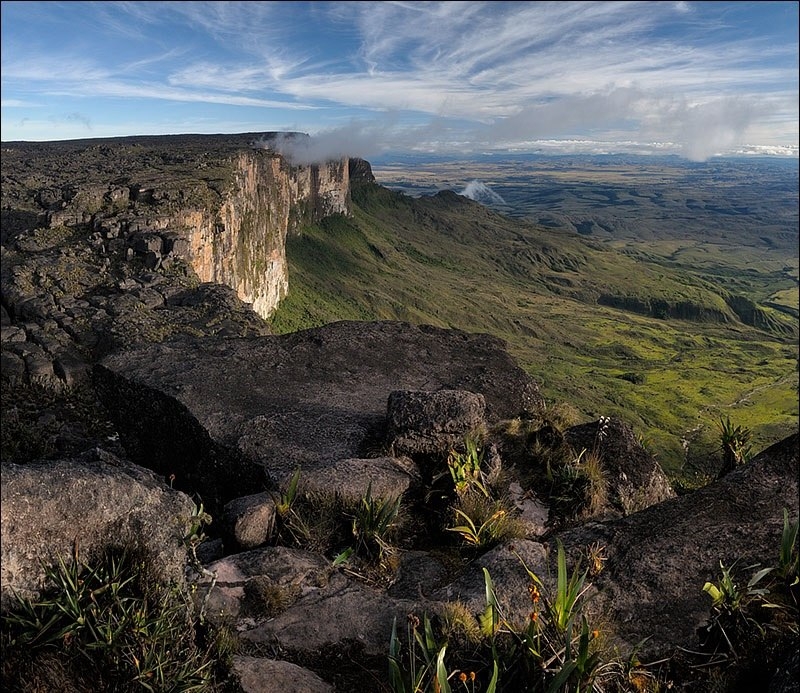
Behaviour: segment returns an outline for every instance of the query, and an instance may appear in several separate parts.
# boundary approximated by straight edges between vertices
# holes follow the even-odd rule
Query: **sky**
[[[40,141],[157,134],[299,132],[311,135],[310,143],[294,156],[310,160],[343,155],[370,158],[389,152],[452,155],[499,152],[676,154],[694,162],[732,153],[798,157],[798,2],[2,2],[1,141]]]

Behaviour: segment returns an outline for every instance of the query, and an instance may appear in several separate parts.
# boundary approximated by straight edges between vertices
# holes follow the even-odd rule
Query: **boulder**
[[[403,624],[409,613],[422,613],[427,607],[429,611],[434,608],[420,600],[394,599],[379,590],[352,580],[340,573],[334,573],[327,585],[318,589],[311,589],[280,614],[241,634],[242,639],[253,644],[276,647],[298,654],[309,654],[327,647],[357,642],[367,657],[381,656],[387,653],[394,619]]]
[[[320,555],[307,551],[282,547],[265,547],[225,557],[208,565],[198,581],[198,593],[207,599],[205,607],[207,616],[213,623],[235,623],[238,630],[247,629],[287,608],[303,594],[327,585],[332,568],[330,562]]]
[[[45,584],[42,566],[56,565],[60,558],[69,564],[76,550],[79,560],[90,561],[107,549],[130,548],[145,553],[155,579],[183,583],[188,556],[183,540],[189,531],[194,504],[189,497],[171,488],[151,472],[100,449],[95,449],[75,458],[20,465],[2,464],[2,567],[2,608],[8,609],[14,594],[33,599]]]
[[[482,431],[486,428],[485,410],[486,406],[483,395],[460,390],[440,390],[435,392],[421,391],[393,391],[389,396],[387,408],[388,423],[387,440],[394,453],[403,455],[424,454],[445,454],[452,449],[462,447],[466,435]]]
[[[720,561],[726,566],[773,566],[777,564],[783,523],[783,508],[788,509],[791,519],[797,519],[798,477],[798,435],[794,435],[764,451],[751,461],[718,481],[687,495],[670,499],[623,518],[591,523],[563,533],[560,537],[574,558],[595,542],[604,548],[606,559],[603,570],[594,581],[595,593],[589,603],[592,612],[612,624],[615,637],[623,652],[642,644],[640,658],[657,659],[673,655],[678,648],[698,649],[698,631],[710,616],[711,601],[702,589],[705,582],[719,579]]]
[[[555,561],[550,559],[547,545],[533,540],[520,540],[497,546],[470,563],[460,577],[446,586],[432,593],[431,598],[442,601],[458,601],[464,603],[475,616],[483,612],[486,606],[486,593],[484,569],[488,571],[493,584],[503,617],[516,627],[523,628],[531,610],[528,588],[531,582],[526,567],[546,584],[555,585],[554,575]]]
[[[333,461],[329,464],[316,470],[311,474],[300,474],[298,486],[299,490],[306,494],[325,497],[335,496],[342,500],[345,506],[351,507],[359,502],[370,488],[371,497],[389,499],[401,496],[407,492],[416,476],[414,463],[409,459],[383,456],[372,458],[352,458]],[[281,480],[281,487],[286,486],[286,480]]]
[[[277,691],[284,693],[333,693],[334,688],[312,672],[297,665],[286,661],[239,655],[235,655],[232,660],[231,674],[242,693],[273,693]]]
[[[598,421],[573,427],[564,431],[564,440],[572,447],[576,454],[595,454],[599,456],[607,486],[608,510],[610,514],[627,515],[674,497],[675,493],[658,462],[641,444],[630,426],[616,418],[602,418]]]
[[[238,498],[231,501],[224,506],[222,519],[223,535],[234,545],[245,550],[254,548],[266,542],[271,536],[275,525],[276,513],[275,501],[269,493],[261,493]]]

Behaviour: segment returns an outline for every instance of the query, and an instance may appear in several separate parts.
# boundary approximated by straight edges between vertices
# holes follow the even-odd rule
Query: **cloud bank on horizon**
[[[390,152],[464,155],[496,151],[563,153],[669,153],[700,161],[716,155],[747,154],[798,156],[798,2],[16,2],[2,2],[2,140],[53,140],[153,134],[295,131],[311,134],[311,139],[291,140],[294,157],[306,161],[345,155],[369,158]]]

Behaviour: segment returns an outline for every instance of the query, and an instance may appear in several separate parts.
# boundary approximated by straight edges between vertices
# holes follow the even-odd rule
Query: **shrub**
[[[12,663],[43,654],[50,667],[54,656],[65,668],[97,682],[103,682],[106,689],[122,691],[149,690],[172,690],[191,691],[208,690],[213,682],[213,667],[218,659],[214,642],[204,644],[187,595],[174,586],[155,587],[147,582],[148,568],[144,560],[124,551],[108,551],[93,566],[82,562],[75,551],[70,561],[61,560],[46,570],[47,588],[39,600],[22,599],[1,619],[5,671],[22,672]],[[14,681],[3,681],[14,688]]]
[[[730,416],[717,422],[717,427],[719,431],[723,460],[722,468],[719,474],[721,476],[733,471],[736,467],[749,461],[752,456],[752,448],[750,444],[752,433],[749,429],[733,425],[730,420]]]
[[[484,496],[475,494],[465,496],[457,501],[453,508],[455,524],[446,530],[457,533],[468,546],[478,549],[486,549],[504,540],[523,537],[525,533],[523,526],[513,512],[507,509],[501,501],[496,501]]]

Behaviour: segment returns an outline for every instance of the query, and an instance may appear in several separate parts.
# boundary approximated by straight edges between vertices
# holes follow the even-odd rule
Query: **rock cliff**
[[[288,290],[288,276],[285,253],[285,236],[303,222],[312,222],[334,213],[349,214],[350,205],[348,160],[309,165],[293,165],[271,148],[269,135],[239,135],[235,136],[162,136],[52,143],[4,143],[3,152],[2,208],[4,242],[22,231],[24,238],[16,243],[16,252],[51,250],[50,237],[82,234],[110,256],[122,252],[153,270],[180,259],[188,263],[201,281],[228,285],[263,318],[271,314]],[[13,293],[6,297],[12,307],[23,295]]]

